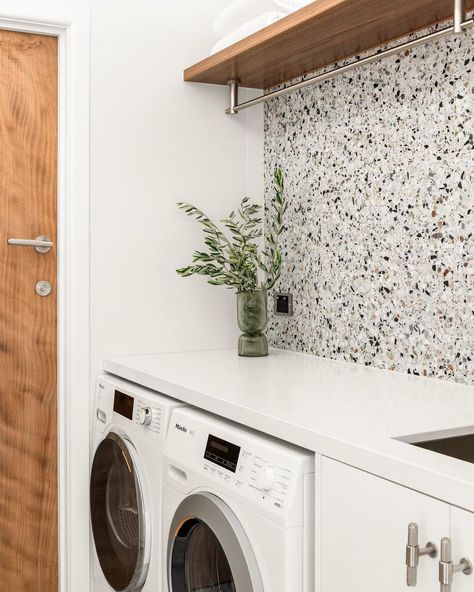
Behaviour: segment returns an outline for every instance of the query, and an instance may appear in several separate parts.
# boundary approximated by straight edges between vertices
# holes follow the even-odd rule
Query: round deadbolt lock
[[[48,281],[42,280],[43,281],[38,281],[36,285],[36,292],[39,296],[44,297],[49,296],[52,290],[52,286],[51,285]]]

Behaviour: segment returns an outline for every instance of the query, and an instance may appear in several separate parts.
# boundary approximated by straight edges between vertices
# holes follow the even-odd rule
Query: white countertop
[[[402,436],[474,426],[474,388],[449,382],[423,378],[273,349],[267,358],[240,358],[234,349],[200,352],[170,353],[109,358],[103,362],[106,371],[237,422],[362,469],[467,509],[474,511],[474,465],[418,448],[393,439]]]

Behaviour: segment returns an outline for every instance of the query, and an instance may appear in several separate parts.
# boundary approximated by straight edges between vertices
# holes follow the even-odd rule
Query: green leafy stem
[[[212,285],[223,285],[241,292],[268,290],[274,287],[281,275],[282,257],[278,242],[280,236],[284,230],[284,218],[287,208],[284,191],[284,176],[281,170],[277,169],[274,174],[274,197],[272,201],[269,227],[265,236],[263,249],[259,249],[259,240],[263,235],[263,225],[261,215],[261,205],[253,204],[247,196],[241,202],[239,209],[230,213],[228,217],[220,221],[224,228],[223,230],[199,209],[188,203],[177,203],[178,207],[188,215],[195,218],[203,227],[204,240],[207,250],[195,251],[193,255],[193,264],[177,270],[178,274],[183,277],[199,275],[208,277],[208,283]],[[263,282],[258,279],[261,275],[265,276]]]

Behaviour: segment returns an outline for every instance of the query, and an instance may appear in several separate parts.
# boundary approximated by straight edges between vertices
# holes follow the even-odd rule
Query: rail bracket
[[[464,29],[463,25],[466,20],[467,16],[466,4],[466,0],[454,0],[454,34],[459,35],[464,33]]]
[[[229,106],[226,110],[226,114],[235,115],[239,112],[237,108],[239,103],[239,88],[240,84],[238,80],[233,79],[226,82],[229,88]]]

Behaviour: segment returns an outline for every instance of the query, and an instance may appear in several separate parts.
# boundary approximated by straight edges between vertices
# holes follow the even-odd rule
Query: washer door
[[[143,494],[134,449],[115,433],[111,431],[99,445],[95,454],[91,473],[90,498],[92,531],[98,558],[103,574],[111,587],[118,592],[138,591],[144,584],[148,569],[148,560],[145,553],[147,529],[147,516],[144,511]]]
[[[179,506],[171,523],[168,545],[168,556],[170,592],[264,592],[257,564],[249,542],[239,522],[228,506],[214,495],[203,493],[189,496]]]

